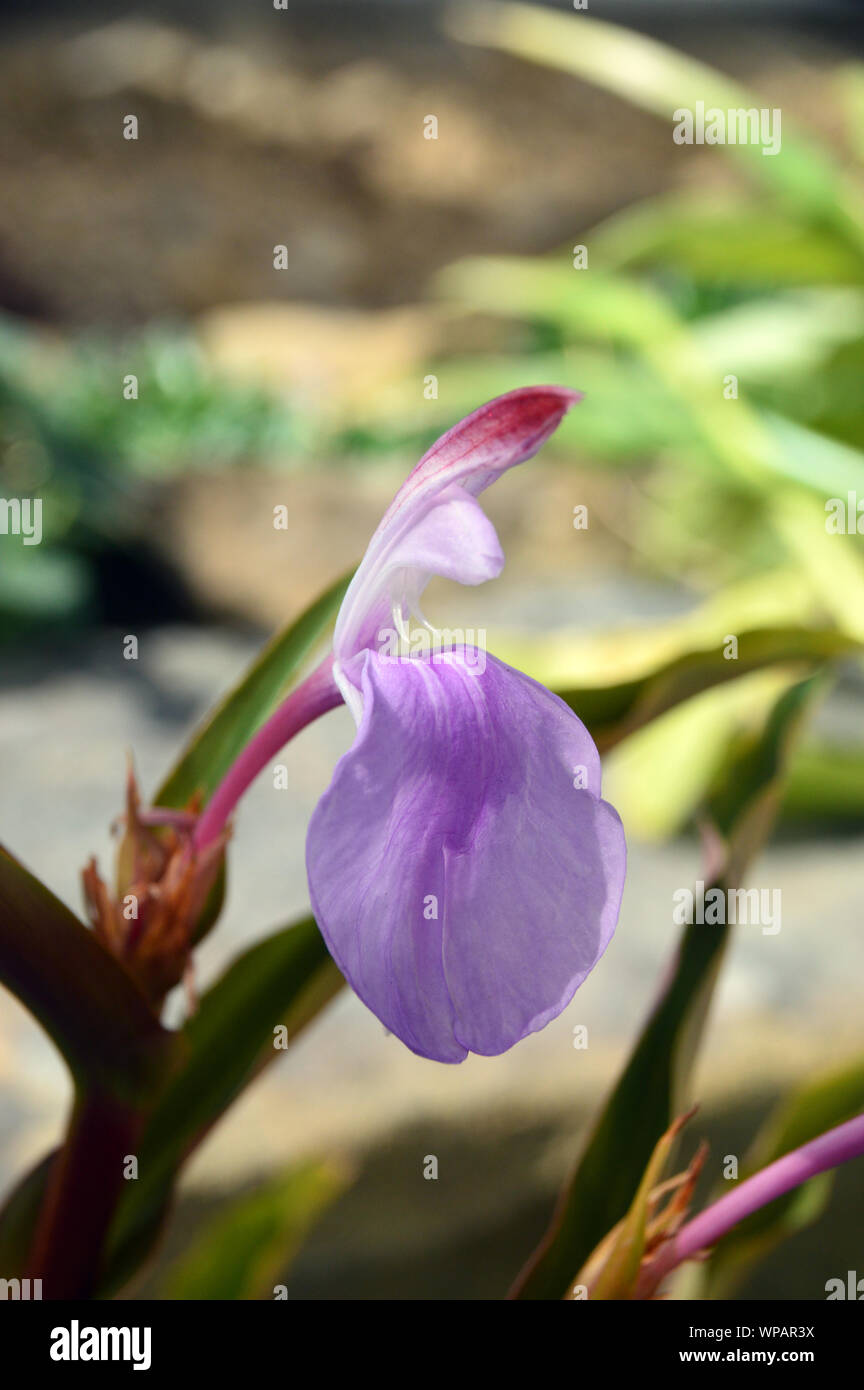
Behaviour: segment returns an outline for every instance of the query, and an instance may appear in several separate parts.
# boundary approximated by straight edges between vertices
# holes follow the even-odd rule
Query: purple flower
[[[473,585],[497,576],[504,562],[498,538],[475,498],[505,470],[533,456],[579,397],[562,387],[521,388],[486,404],[444,435],[421,460],[391,503],[346,594],[335,629],[332,677],[359,725],[355,743],[340,761],[308,827],[307,868],[313,909],[329,950],[362,1001],[415,1053],[441,1062],[460,1062],[468,1053],[499,1054],[558,1015],[601,956],[615,929],[625,875],[625,844],[620,819],[600,795],[600,757],[582,722],[559,698],[526,676],[464,642],[396,657],[385,641],[391,629],[405,637],[427,580],[433,573]]]

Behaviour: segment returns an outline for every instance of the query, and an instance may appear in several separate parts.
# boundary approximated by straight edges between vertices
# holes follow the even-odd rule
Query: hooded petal
[[[374,644],[376,633],[389,614],[391,603],[415,603],[431,574],[440,574],[471,585],[496,576],[503,563],[495,531],[474,498],[507,469],[531,458],[558,426],[565,413],[581,396],[563,387],[522,387],[483,405],[441,437],[421,459],[395,497],[373,537],[348,590],[336,624],[334,651],[339,669],[353,656]]]
[[[481,675],[475,651],[454,648],[431,659],[392,660],[367,652],[360,675],[363,715],[354,745],[338,764],[330,787],[314,812],[307,840],[307,865],[313,908],[329,949],[361,999],[413,1051],[439,1061],[460,1062],[469,1050],[489,1055],[500,1053],[559,1014],[605,949],[615,927],[624,879],[625,841],[617,814],[601,800],[598,752],[581,722],[562,701],[531,679],[486,655]]]

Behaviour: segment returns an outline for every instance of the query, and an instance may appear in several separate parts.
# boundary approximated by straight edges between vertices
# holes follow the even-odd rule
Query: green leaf
[[[105,1281],[115,1286],[131,1273],[150,1248],[165,1215],[175,1177],[186,1156],[272,1053],[272,1027],[283,1022],[291,1039],[343,983],[311,918],[273,936],[242,956],[202,1001],[198,1012],[178,1037],[162,1030],[132,982],[79,921],[7,855],[0,853],[0,978],[29,1006],[59,1044],[75,1076],[111,1092],[112,1086],[138,1086],[142,1095],[153,1088],[167,1052],[186,1051],[155,1103],[139,1148],[143,1177],[126,1188],[118,1211]],[[184,806],[195,792],[211,793],[249,738],[276,706],[337,611],[350,577],[338,581],[266,649],[239,684],[200,729],[156,796],[156,805]],[[45,1177],[38,1169],[15,1192],[0,1217],[0,1248],[8,1230],[20,1246],[31,1209],[39,1206]],[[220,875],[199,923],[197,940],[217,917],[225,882]],[[74,1001],[68,981],[77,982]]]
[[[765,106],[765,102],[719,71],[655,39],[619,26],[580,14],[576,18],[521,3],[490,4],[477,0],[470,6],[452,7],[448,14],[449,30],[465,42],[497,47],[531,61],[562,70],[612,92],[669,124],[670,139],[675,110],[682,108],[695,109],[698,102],[725,110]],[[827,149],[793,131],[783,120],[781,153],[765,156],[759,144],[729,144],[716,147],[718,155],[741,163],[751,176],[780,195],[802,215],[838,227],[855,251],[864,248],[864,224],[859,190]]]
[[[863,260],[830,227],[811,225],[781,210],[775,203],[736,196],[715,197],[702,191],[697,195],[677,192],[642,201],[615,214],[596,227],[591,235],[592,262],[615,268],[670,266],[679,276],[684,271],[703,284],[771,286],[856,283],[864,276]]]
[[[754,672],[699,693],[630,735],[610,753],[604,764],[604,795],[615,805],[631,836],[647,841],[667,840],[698,820],[704,801],[733,751],[750,729],[760,727],[779,694],[802,676],[801,663]]]
[[[673,1187],[660,1181],[679,1134],[690,1116],[678,1117],[659,1139],[640,1182],[631,1206],[625,1218],[609,1232],[577,1275],[565,1297],[588,1296],[592,1301],[629,1300],[636,1296],[640,1273],[646,1254],[663,1236],[664,1232],[674,1227],[681,1207],[685,1206],[702,1165],[704,1152],[700,1152],[686,1172],[671,1180]],[[658,1202],[664,1186],[669,1197],[676,1188],[676,1197],[663,1207]]]
[[[203,995],[197,1012],[176,1037],[176,1063],[153,1101],[136,1149],[141,1174],[137,1182],[126,1184],[114,1220],[103,1279],[103,1292],[113,1293],[134,1273],[157,1239],[168,1210],[176,1176],[188,1156],[234,1100],[268,1062],[280,1055],[273,1047],[275,1026],[284,1025],[286,1043],[298,1034],[342,986],[342,978],[327,952],[313,919],[308,918],[273,935],[242,953],[213,987]],[[0,1256],[4,1269],[14,1273],[28,1250],[52,1158],[49,1154],[12,1192],[0,1216]]]
[[[612,344],[649,351],[653,343],[666,340],[681,330],[677,313],[650,284],[598,269],[587,276],[575,275],[563,253],[553,257],[486,256],[462,259],[442,270],[437,282],[443,294],[476,311],[522,318],[531,321],[549,321],[570,334],[577,332],[585,338],[606,345]]]
[[[4,1272],[4,1277],[21,1277],[24,1273],[45,1194],[49,1175],[62,1150],[58,1148],[52,1150],[20,1180],[10,1192],[0,1212],[0,1267]]]
[[[839,496],[845,501],[849,491],[864,492],[864,455],[861,451],[820,434],[782,416],[764,412],[760,418],[779,446],[777,457],[779,471],[791,481],[798,482],[816,492],[824,502],[827,498]],[[823,505],[820,517],[824,534],[825,513]]]
[[[196,791],[206,799],[211,795],[252,736],[275,709],[288,690],[299,670],[337,613],[350,579],[348,574],[339,579],[296,620],[272,639],[238,684],[206,719],[177,763],[155,794],[154,805],[183,808]],[[226,868],[223,854],[221,869],[194,930],[194,944],[199,944],[219,919],[225,896]]]
[[[796,822],[827,822],[837,826],[864,823],[864,751],[859,747],[848,748],[836,743],[821,742],[801,748],[792,760],[782,810],[783,817]]]
[[[685,928],[668,983],[645,1025],[626,1066],[590,1136],[572,1178],[564,1190],[550,1229],[516,1286],[513,1296],[537,1300],[561,1298],[589,1255],[628,1211],[658,1139],[685,1107],[685,1089],[730,929],[693,924]],[[760,736],[740,755],[729,777],[730,797],[716,807],[718,828],[728,843],[724,867],[716,881],[723,887],[736,887],[753,853],[766,837],[780,798],[788,748],[821,681],[815,676],[785,692],[776,704]]]
[[[197,790],[209,797],[249,740],[279,704],[303,664],[320,640],[337,612],[351,577],[350,573],[338,580],[295,621],[271,641],[238,684],[206,720],[156,794],[154,805],[182,808]]]
[[[176,1175],[185,1159],[258,1072],[281,1053],[274,1048],[274,1029],[284,1027],[283,1041],[290,1041],[309,1023],[344,983],[311,917],[262,940],[240,956],[202,998],[198,1009],[180,1034],[186,1050],[183,1065],[173,1073],[159,1095],[138,1147],[140,1178],[127,1186],[117,1212],[110,1244],[107,1282],[113,1287],[126,1278],[158,1232]]]
[[[269,1181],[221,1208],[217,1216],[193,1237],[191,1245],[167,1272],[159,1297],[171,1300],[229,1300],[270,1299],[316,1218],[343,1192],[348,1176],[333,1163],[311,1162]]]
[[[0,847],[0,980],[33,1014],[61,1052],[79,1089],[89,1087],[129,1099],[143,1093],[153,1084],[173,1052],[173,1036],[163,1029],[134,982],[81,922],[8,852]]]
[[[858,342],[864,333],[864,291],[844,289],[801,289],[751,298],[700,318],[691,324],[694,340],[707,367],[721,380],[730,362],[734,362],[738,378],[748,383],[748,389],[782,379],[812,380],[812,374],[825,369],[833,354],[843,345]],[[831,485],[827,479],[816,481],[805,474],[804,480],[821,492]],[[857,455],[858,483],[862,482],[862,457]],[[856,451],[846,448],[847,455],[852,458]]]
[[[608,750],[628,736],[695,695],[751,672],[784,663],[815,662],[860,651],[861,647],[855,638],[831,629],[822,630],[803,627],[779,627],[752,630],[739,635],[737,660],[725,659],[721,643],[683,654],[637,678],[610,685],[558,688],[557,692],[583,720],[601,752]]]
[[[655,380],[649,389],[661,392],[686,424],[679,437],[692,445],[684,456],[688,465],[696,462],[707,476],[759,499],[773,502],[778,478],[803,484],[824,499],[826,486],[842,492],[862,483],[864,454],[774,413],[756,410],[744,396],[730,403],[719,393],[720,364],[727,351],[746,374],[747,351],[723,347],[723,337],[747,338],[747,307],[688,324],[654,286],[601,270],[592,271],[590,279],[571,275],[561,257],[521,258],[496,256],[463,260],[447,268],[440,277],[441,288],[463,306],[491,314],[516,316],[532,323],[548,321],[563,334],[636,353]],[[818,353],[820,342],[840,342],[854,333],[861,308],[857,298],[843,298],[842,316],[833,297],[813,292],[771,302],[770,313],[779,356],[785,341],[787,353],[804,339],[808,353]],[[765,517],[793,555],[800,558],[802,545],[768,506]],[[570,434],[577,439],[581,410],[571,415]],[[774,379],[784,379],[784,370],[775,364]],[[824,509],[818,515],[824,538],[824,520]],[[791,495],[787,505],[801,507]],[[783,330],[793,321],[794,333]]]

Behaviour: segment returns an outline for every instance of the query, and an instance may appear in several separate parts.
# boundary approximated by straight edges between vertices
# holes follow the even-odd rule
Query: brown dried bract
[[[199,854],[193,848],[192,837],[200,805],[193,800],[184,811],[142,812],[134,771],[129,768],[124,829],[117,853],[116,887],[113,894],[100,874],[94,857],[81,872],[87,913],[96,936],[134,978],[155,1009],[159,1007],[169,991],[188,975],[191,954],[208,899],[217,882],[229,829]]]

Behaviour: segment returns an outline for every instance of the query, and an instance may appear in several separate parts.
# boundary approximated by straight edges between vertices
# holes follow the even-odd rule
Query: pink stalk
[[[326,712],[343,702],[343,697],[335,683],[332,673],[333,655],[326,658],[287,698],[249,741],[218,786],[199,819],[192,842],[194,850],[199,853],[215,840],[227,822],[241,796],[273,757],[302,729]]]
[[[712,1246],[734,1226],[762,1207],[816,1175],[864,1154],[864,1113],[788,1153],[737,1186],[682,1227],[677,1236],[665,1246],[644,1273],[645,1289],[636,1295],[643,1296],[656,1288],[658,1282],[685,1260]]]

